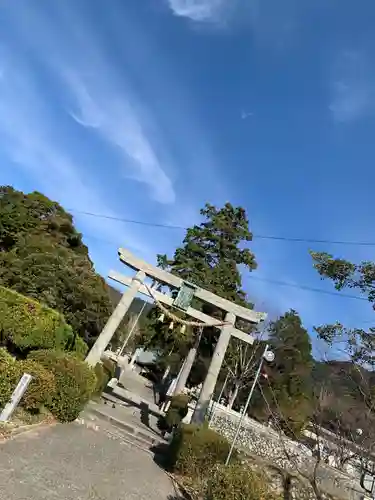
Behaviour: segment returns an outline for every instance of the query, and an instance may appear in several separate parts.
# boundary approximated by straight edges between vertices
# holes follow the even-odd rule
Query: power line
[[[266,235],[254,233],[252,238],[280,241],[305,243],[328,244],[354,246],[364,246],[375,247],[375,242],[371,242],[343,240],[331,240],[308,238],[287,237],[271,235]],[[167,229],[180,230],[186,230],[189,228],[178,225],[166,224],[144,221],[113,216],[77,210],[75,209],[68,209],[68,211],[82,215],[90,216],[110,220],[126,223],[151,227],[155,227]]]
[[[368,301],[367,298],[349,294],[345,294],[341,293],[308,286],[276,280],[254,276],[251,275],[246,277],[254,280],[261,281],[273,284],[280,286],[284,286],[291,287],[299,289],[316,293],[321,293],[323,294],[336,296],[338,297],[354,299],[364,301]]]
[[[88,212],[72,209],[68,209],[69,212],[77,213],[83,215],[110,220],[126,223],[151,227],[155,227],[171,229],[186,230],[187,228],[182,226],[176,225],[172,225],[143,221],[119,217],[93,213],[92,212]]]
[[[268,283],[273,284],[278,286],[282,286],[291,287],[314,293],[320,293],[328,295],[336,296],[337,297],[365,301],[369,300],[364,297],[354,295],[331,291],[299,284],[286,282],[277,280],[249,275],[248,278],[250,279]],[[92,239],[106,244],[118,246],[118,243],[107,240],[94,236],[89,235],[85,235],[85,239]]]

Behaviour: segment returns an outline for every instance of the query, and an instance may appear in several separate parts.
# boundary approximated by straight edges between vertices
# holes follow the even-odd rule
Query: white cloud
[[[40,190],[50,197],[62,203],[65,207],[85,211],[91,210],[112,216],[117,216],[109,205],[103,201],[103,193],[86,177],[84,166],[67,153],[66,143],[58,139],[59,134],[44,101],[44,90],[33,77],[27,66],[18,65],[14,61],[12,68],[8,66],[0,83],[0,136],[5,152],[15,165],[22,169],[26,174],[33,178],[35,188]],[[124,241],[120,234],[126,235],[130,247],[144,255],[151,255],[151,250],[143,239],[123,225],[106,220],[91,218],[83,219],[78,215],[80,222],[90,234],[96,234],[102,239],[120,243]]]
[[[126,98],[118,94],[115,89],[111,89],[109,82],[101,84],[96,77],[91,79],[80,73],[63,70],[63,77],[69,90],[77,103],[79,111],[70,113],[76,122],[85,127],[93,128],[98,135],[116,149],[122,157],[124,167],[128,176],[147,185],[150,189],[154,199],[161,203],[173,203],[175,199],[175,194],[172,182],[164,170],[158,156],[143,129],[142,123],[134,107]]]
[[[105,40],[101,40],[94,26],[86,18],[84,13],[65,2],[55,6],[54,16],[49,16],[48,12],[38,7],[37,2],[24,2],[23,9],[16,9],[8,5],[9,22],[22,38],[22,41],[50,73],[54,85],[60,85],[60,98],[69,97],[71,106],[68,110],[77,123],[84,127],[93,129],[93,133],[106,144],[110,152],[116,156],[125,176],[145,185],[148,189],[152,199],[164,204],[173,203],[175,199],[175,191],[170,175],[173,175],[174,169],[168,157],[168,151],[158,136],[159,130],[158,124],[140,104],[140,100],[126,78],[126,72],[120,64],[114,64],[111,52],[106,50]],[[153,144],[158,140],[158,148]]]
[[[367,115],[372,114],[375,110],[375,73],[364,54],[357,51],[344,51],[338,57],[333,68],[333,74],[331,82],[331,101],[329,105],[329,109],[334,120],[342,123],[355,121]]]
[[[215,22],[220,21],[227,12],[232,0],[168,0],[169,7],[172,9],[173,13],[177,16],[190,18],[191,20],[199,22]]]

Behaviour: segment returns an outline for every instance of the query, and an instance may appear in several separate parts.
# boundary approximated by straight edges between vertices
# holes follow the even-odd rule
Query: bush
[[[44,350],[31,353],[29,359],[38,362],[48,370],[54,374],[56,387],[55,391],[51,396],[51,400],[48,404],[48,407],[54,416],[62,422],[68,422],[76,419],[94,392],[97,382],[94,370],[92,370],[86,362],[80,360],[74,354],[58,351],[51,351]]]
[[[170,405],[166,414],[165,417],[160,417],[158,424],[159,429],[164,432],[170,432],[174,429],[180,426],[183,419],[184,419],[188,412],[189,397],[183,394],[179,394],[172,397],[171,400]]]
[[[23,353],[27,353],[32,350],[45,349],[64,349],[68,346],[73,344],[75,337],[71,328],[65,321],[62,315],[36,301],[22,295],[14,291],[0,286],[0,331],[2,334],[0,341],[6,345],[11,349]],[[82,354],[83,351],[87,352],[87,347],[83,340],[78,337],[77,338],[72,349]]]
[[[4,348],[0,348],[0,410],[2,410],[9,400],[19,380],[20,376],[20,371],[18,365],[16,361]]]
[[[88,346],[84,340],[78,335],[74,334],[70,326],[69,326],[71,334],[68,337],[66,341],[63,349],[69,352],[73,352],[79,359],[84,360],[88,351]]]
[[[109,378],[109,380],[115,377],[116,369],[117,366],[114,360],[108,358],[104,358],[102,362],[102,365],[104,370]]]
[[[97,381],[95,389],[95,394],[97,395],[101,395],[106,387],[111,378],[111,374],[101,363],[97,363],[94,369]]]
[[[23,373],[28,373],[33,377],[21,401],[22,406],[29,411],[37,412],[41,410],[43,406],[48,407],[51,402],[51,398],[56,389],[54,374],[38,363],[31,360],[23,360],[18,363],[21,377]]]
[[[268,487],[268,482],[265,478],[249,469],[239,463],[226,466],[220,465],[210,470],[210,477],[207,484],[206,493],[204,496],[205,500],[274,500],[282,498],[272,492]]]
[[[230,447],[229,443],[225,438],[206,426],[186,425],[182,425],[175,433],[171,442],[167,459],[167,465],[173,470],[183,475],[194,477],[200,477],[205,475],[209,469],[216,465],[225,463]],[[237,457],[235,450],[232,456],[232,461],[235,461]]]

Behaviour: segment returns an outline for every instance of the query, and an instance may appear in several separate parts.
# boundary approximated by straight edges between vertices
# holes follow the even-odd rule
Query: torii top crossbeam
[[[264,320],[268,316],[264,313],[257,312],[236,304],[202,288],[196,287],[194,296],[202,301],[216,306],[226,312],[233,313],[235,316],[252,323],[256,324]],[[182,279],[170,273],[150,264],[149,264],[133,255],[130,251],[120,248],[118,252],[121,261],[131,268],[137,271],[141,270],[149,277],[156,280],[162,284],[169,285],[178,289],[185,282]]]

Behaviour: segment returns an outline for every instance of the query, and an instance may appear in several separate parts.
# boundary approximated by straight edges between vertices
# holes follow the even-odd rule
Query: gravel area
[[[112,439],[103,431],[90,429],[76,423],[60,425],[23,434],[14,439],[0,443],[0,500],[118,500],[122,499],[153,500],[177,500],[176,492],[168,476],[154,462],[151,456],[127,444],[119,439]]]

